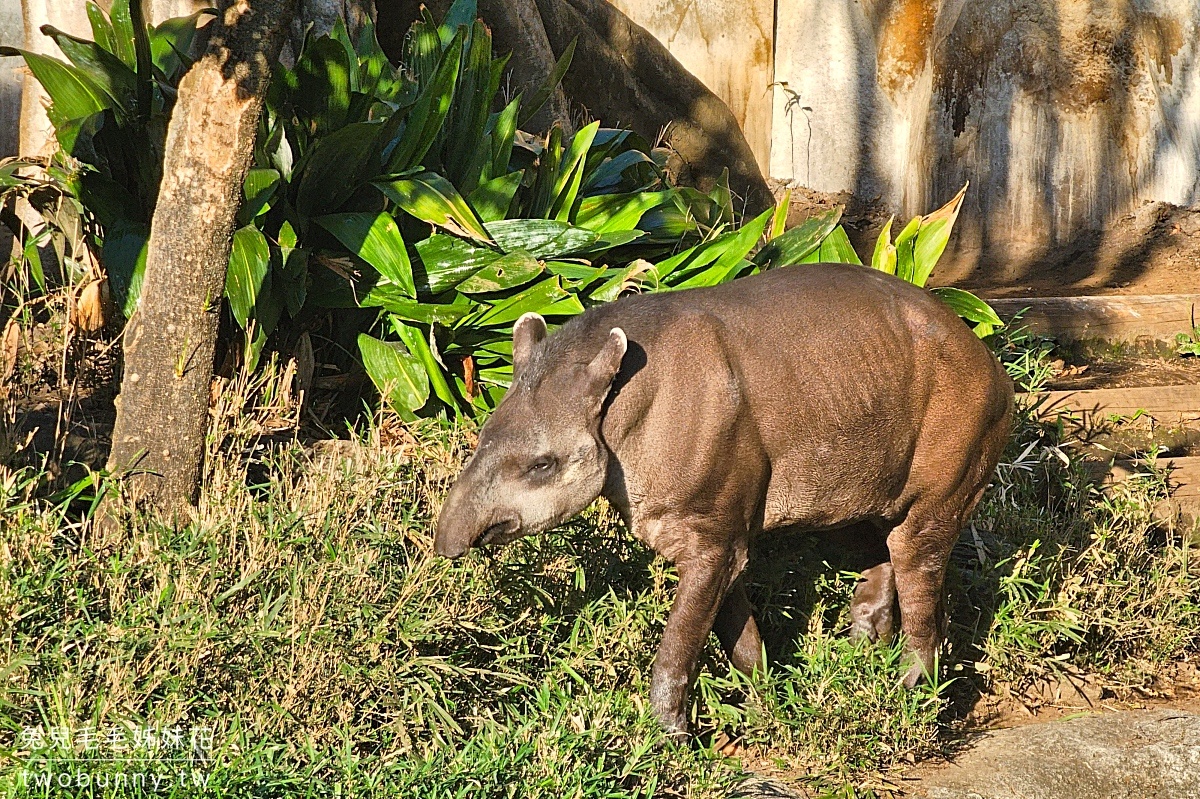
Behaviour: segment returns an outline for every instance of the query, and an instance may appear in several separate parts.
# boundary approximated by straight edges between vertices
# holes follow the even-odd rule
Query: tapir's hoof
[[[685,714],[681,712],[677,713],[665,714],[661,712],[657,714],[665,736],[669,740],[678,744],[687,742],[689,737],[687,720]]]
[[[911,663],[902,680],[902,685],[907,689],[912,689],[923,682],[930,682],[930,675],[928,670],[922,661],[918,658],[912,658]]]

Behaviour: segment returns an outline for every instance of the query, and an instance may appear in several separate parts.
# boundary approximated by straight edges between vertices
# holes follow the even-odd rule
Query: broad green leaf
[[[582,181],[588,152],[599,128],[599,121],[595,121],[580,130],[575,134],[560,163],[558,176],[554,184],[552,192],[553,200],[549,210],[550,217],[565,222],[570,220]]]
[[[532,286],[510,298],[497,303],[473,320],[474,324],[481,327],[508,324],[513,322],[525,313],[536,312],[545,315],[581,313],[583,309],[578,299],[564,290],[559,277],[554,276]]]
[[[481,20],[474,20],[465,41],[454,105],[436,147],[439,151],[443,175],[464,193],[469,193],[478,185],[485,167],[490,162],[492,152],[487,130],[492,103],[498,94],[507,57],[493,60],[490,32]]]
[[[391,321],[394,329],[409,351],[422,365],[429,379],[432,389],[441,401],[451,408],[457,407],[457,400],[446,381],[444,365],[439,362],[424,331],[415,325],[406,323],[393,317]]]
[[[476,246],[463,239],[445,234],[437,234],[416,243],[415,247],[420,257],[420,266],[414,264],[414,276],[419,294],[437,294],[456,285],[501,257],[503,253],[489,248]]]
[[[791,190],[787,189],[784,193],[779,202],[777,203],[771,225],[768,234],[768,238],[772,240],[778,237],[785,231],[787,218],[790,207]]]
[[[115,55],[113,35],[113,28],[108,18],[93,0],[87,0],[85,6],[95,43],[102,47],[110,53]]]
[[[687,276],[685,280],[672,284],[672,288],[679,289],[717,285],[734,277],[751,264],[745,260],[750,251],[758,241],[774,210],[770,209],[745,224],[738,230],[725,235],[709,244],[717,255],[711,266],[697,271],[690,268],[681,272],[680,276]]]
[[[112,101],[105,91],[82,71],[57,59],[31,52],[0,48],[0,55],[21,54],[30,70],[51,98],[51,105],[47,112],[56,129],[68,121],[85,118],[111,107]]]
[[[898,235],[895,242],[897,253],[897,259],[896,276],[908,282],[915,282],[915,268],[914,253],[915,241],[921,222],[921,217],[914,217],[902,230]]]
[[[382,193],[414,217],[446,229],[455,234],[491,243],[491,237],[452,183],[436,173],[426,171],[411,177],[387,182],[379,182],[375,184]]]
[[[243,200],[237,216],[239,224],[246,225],[265,210],[269,209],[269,204],[280,183],[280,175],[277,170],[268,168],[253,168],[248,170],[243,185]]]
[[[636,229],[645,213],[670,202],[670,190],[653,192],[641,192],[630,194],[614,194],[586,197],[581,200],[576,220],[578,226],[601,233]]]
[[[202,9],[188,16],[166,19],[150,31],[150,45],[153,62],[164,74],[173,79],[179,71],[190,67],[197,30],[202,26],[202,21],[209,24],[215,15],[214,9]]]
[[[593,284],[603,279],[613,271],[602,266],[595,266],[585,263],[549,260],[545,262],[546,271],[563,277],[565,285],[573,292],[580,293]]]
[[[457,290],[463,293],[483,293],[507,290],[531,281],[543,272],[544,268],[543,264],[526,251],[516,250],[493,261],[457,286]]]
[[[438,35],[443,47],[449,47],[460,27],[469,26],[474,22],[478,14],[476,0],[455,0],[447,11],[442,23],[438,28]]]
[[[314,216],[320,211],[336,211],[362,184],[379,174],[379,135],[382,127],[377,123],[352,123],[319,139],[308,155],[301,175],[296,197],[296,210],[304,216]]]
[[[839,206],[824,212],[810,217],[800,224],[771,239],[767,244],[760,249],[753,259],[754,263],[764,268],[773,268],[802,262],[804,258],[817,250],[837,224],[843,210]]]
[[[283,306],[283,298],[280,292],[274,285],[275,272],[268,270],[261,287],[254,307],[253,316],[248,329],[252,334],[246,342],[246,365],[252,371],[256,369],[264,346],[269,336],[275,329],[282,314]]]
[[[992,333],[995,329],[1005,326],[1003,322],[990,305],[970,292],[952,287],[938,287],[930,290],[950,307],[956,314],[970,322],[975,324],[975,331],[980,338]]]
[[[839,225],[830,232],[821,243],[819,250],[819,261],[825,263],[840,263],[858,265],[863,265],[850,242],[844,229]]]
[[[398,141],[385,146],[388,174],[397,174],[411,169],[423,160],[434,142],[452,105],[462,49],[460,32],[445,50],[432,77],[423,88],[416,102],[405,118],[405,125]]]
[[[153,100],[154,88],[153,66],[148,26],[144,13],[142,0],[131,0],[128,7],[132,29],[135,58],[135,70],[137,77],[138,108],[142,110],[141,113],[147,116]],[[114,3],[113,7],[114,21],[118,4]]]
[[[481,183],[467,196],[467,201],[483,222],[492,222],[506,218],[514,197],[520,186],[524,171],[514,171]]]
[[[416,297],[416,289],[411,262],[404,241],[394,218],[385,212],[374,213],[373,212],[336,214],[319,217],[313,220],[332,234],[353,253],[375,268],[386,279],[399,287],[410,297]]]
[[[385,342],[365,334],[359,334],[358,343],[365,369],[381,394],[396,411],[409,418],[427,402],[430,391],[429,376],[418,360],[411,355],[400,342]]]
[[[732,194],[729,188],[729,176],[728,167],[725,167],[709,195],[718,210],[718,217],[720,221],[730,225],[734,222],[733,201]]]
[[[109,283],[113,299],[127,319],[137,310],[148,250],[149,226],[130,223],[116,224],[106,232],[101,253],[101,257]]]
[[[639,259],[632,262],[624,268],[619,270],[603,284],[596,289],[590,294],[589,299],[595,302],[610,302],[616,300],[624,291],[629,290],[639,289],[648,281],[652,283],[657,282],[657,277],[654,271],[654,265],[644,260]]]
[[[241,328],[245,329],[253,313],[270,266],[270,254],[268,242],[261,232],[250,224],[234,232],[225,289],[233,315]]]
[[[511,157],[517,126],[517,116],[522,95],[518,94],[503,110],[491,118],[491,167],[487,174],[493,181],[508,174]]]
[[[636,149],[630,149],[608,158],[591,170],[586,173],[583,182],[583,193],[588,194],[595,194],[613,187],[620,183],[624,177],[627,170],[636,165],[645,165],[654,166],[654,161],[648,154]],[[630,186],[629,189],[643,189],[649,186]],[[589,154],[589,164],[592,159]]]
[[[352,91],[358,91],[358,54],[351,39],[342,15],[337,15],[329,34],[329,39],[337,43],[342,47],[349,73],[348,87]]]
[[[95,42],[79,39],[48,25],[42,25],[42,33],[52,38],[73,65],[105,92],[112,101],[114,109],[119,109],[123,116],[133,114],[137,103],[137,77],[135,72],[127,67],[121,60]]]
[[[600,241],[600,234],[555,220],[535,219],[507,219],[485,224],[486,228],[497,245],[506,252],[517,250],[527,250],[535,257],[543,260],[566,257],[586,250]]]
[[[110,10],[110,18],[113,31],[113,52],[132,70],[137,71],[137,61],[136,48],[134,40],[134,26],[132,17],[131,4],[134,0],[113,0]]]
[[[281,243],[281,266],[274,274],[278,275],[275,281],[277,292],[282,298],[289,315],[295,318],[303,308],[307,298],[309,277],[308,260],[308,251],[302,248],[286,247]]]
[[[876,243],[872,258],[871,266],[875,269],[892,275],[896,274],[897,258],[897,251],[895,245],[891,241],[891,226],[895,216],[892,216],[887,222],[881,231]]]
[[[294,69],[298,82],[298,90],[294,95],[297,108],[303,119],[312,120],[318,131],[333,131],[341,129],[346,123],[350,103],[351,85],[351,68],[346,51],[340,43],[328,37],[320,37],[307,43],[303,53]]]
[[[967,182],[952,200],[941,208],[923,217],[915,239],[913,256],[914,260],[913,282],[917,285],[924,286],[946,247],[969,185]]]
[[[361,307],[380,307],[397,317],[404,320],[428,324],[436,323],[446,326],[452,325],[478,308],[477,304],[464,304],[424,303],[408,298],[394,284],[382,283],[373,287],[358,300]]]
[[[44,293],[46,289],[45,273],[41,258],[39,247],[41,236],[36,236],[28,238],[23,249],[23,258],[28,267],[36,285]]]
[[[573,39],[564,51],[544,84],[535,91],[521,107],[517,121],[518,128],[524,129],[529,121],[542,107],[548,100],[565,75],[570,65],[576,47],[577,39]]]

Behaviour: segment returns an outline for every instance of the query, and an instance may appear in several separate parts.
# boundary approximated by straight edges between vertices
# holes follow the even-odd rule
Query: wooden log
[[[989,299],[989,303],[1006,322],[1025,309],[1020,322],[1033,332],[1071,341],[1102,339],[1116,342],[1161,341],[1173,342],[1177,333],[1191,333],[1193,325],[1193,311],[1200,302],[1200,294],[1172,294],[1133,296],[1093,296]]]
[[[1151,514],[1157,521],[1186,534],[1193,543],[1200,543],[1200,462],[1200,455],[1157,459],[1157,467],[1167,469],[1169,496],[1155,505]],[[1144,469],[1136,460],[1118,459],[1111,466],[1103,481],[1108,487],[1126,480]]]
[[[1047,392],[1030,396],[1030,401],[1038,402],[1038,414],[1046,419],[1064,413],[1077,414],[1083,424],[1095,421],[1096,417],[1106,419],[1112,415],[1127,417],[1136,415],[1149,417],[1159,424],[1170,425],[1185,425],[1200,420],[1200,385],[1178,385],[1170,386],[1140,387]]]

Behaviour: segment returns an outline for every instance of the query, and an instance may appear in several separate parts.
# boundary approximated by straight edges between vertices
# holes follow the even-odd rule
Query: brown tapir
[[[715,629],[736,668],[747,673],[761,662],[761,641],[741,579],[751,539],[763,529],[829,530],[860,523],[886,537],[887,561],[866,571],[852,602],[853,635],[889,639],[896,597],[911,659],[903,681],[910,687],[931,670],[941,641],[943,577],[952,547],[994,472],[1010,431],[1013,384],[988,348],[940,300],[918,287],[864,266],[821,265],[783,267],[716,287],[629,297],[587,311],[547,338],[544,319],[528,313],[514,324],[512,387],[480,432],[478,447],[447,497],[436,524],[436,551],[458,557],[474,545],[497,544],[550,529],[583,510],[601,494],[615,506],[634,535],[678,566],[678,590],[653,667],[650,691],[652,706],[668,730],[686,731],[686,696],[697,658],[710,631]]]

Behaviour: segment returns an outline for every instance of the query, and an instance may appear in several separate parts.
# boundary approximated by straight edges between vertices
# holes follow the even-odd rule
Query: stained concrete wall
[[[1069,245],[1149,200],[1192,206],[1200,197],[1200,0],[781,0],[773,7],[722,0],[610,0],[667,45],[676,57],[730,104],[762,162],[764,112],[754,100],[771,89],[767,173],[822,192],[848,192],[906,216],[946,202],[967,179],[972,183],[960,225],[959,246],[1013,255]],[[773,60],[759,56],[765,31],[772,31]]]
[[[996,0],[986,3],[944,0],[803,0],[779,3],[776,45],[776,93],[770,173],[822,191],[848,191],[875,198],[908,215],[947,200],[968,179],[972,183],[965,214],[980,246],[998,238],[1036,245],[1065,243],[1084,232],[1100,228],[1146,199],[1192,205],[1200,188],[1200,62],[1197,58],[1198,0]]]
[[[15,155],[17,151],[21,98],[22,77],[19,71],[24,62],[18,57],[0,57],[0,158]],[[20,0],[0,0],[0,44],[19,45],[23,42],[23,27]]]

